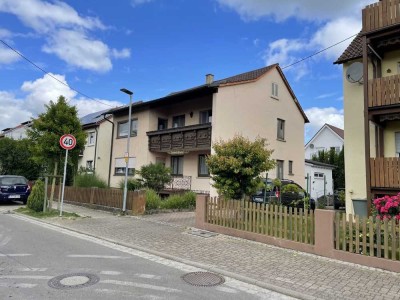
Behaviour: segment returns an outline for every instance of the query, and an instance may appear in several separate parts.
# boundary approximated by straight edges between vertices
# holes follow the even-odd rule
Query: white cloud
[[[1,44],[0,45],[0,64],[10,64],[15,62],[19,60],[20,59],[19,55],[15,53],[15,52],[8,48],[7,48]]]
[[[77,31],[62,29],[54,34],[48,41],[48,43],[43,48],[43,52],[56,54],[60,58],[66,61],[68,64],[82,68],[100,72],[105,72],[112,69],[112,64],[109,57],[110,55],[108,46],[99,40],[94,40],[87,37],[85,33]]]
[[[343,113],[344,113],[343,109],[339,109],[332,107],[320,108],[322,107],[311,107],[313,108],[306,109],[305,112],[310,122],[309,124],[306,124],[305,134],[306,136],[306,140],[308,140],[326,123],[335,126],[339,128],[344,128],[344,117]]]
[[[0,28],[0,38],[7,38],[12,36],[12,34],[9,30],[2,28]]]
[[[0,130],[10,127],[14,127],[23,122],[36,117],[41,113],[45,111],[45,105],[51,101],[56,101],[61,94],[66,97],[70,104],[76,106],[80,117],[90,113],[122,105],[120,102],[101,99],[90,99],[82,97],[77,98],[77,93],[69,87],[62,84],[51,77],[51,76],[68,85],[65,76],[57,74],[49,74],[37,79],[33,81],[27,81],[22,84],[21,91],[25,97],[16,98],[15,94],[5,91],[0,91]]]
[[[272,1],[258,0],[215,0],[222,5],[221,6],[230,8],[236,11],[240,15],[243,20],[250,21],[257,20],[263,17],[268,17],[278,21],[283,21],[292,17],[300,20],[319,21],[329,20],[344,16],[355,13],[353,12],[359,13],[364,6],[370,3],[377,2],[374,0],[362,0],[354,1],[342,0],[332,1],[310,0],[297,1],[289,0]]]
[[[134,7],[144,4],[148,3],[154,0],[131,0],[131,5]]]
[[[129,58],[131,54],[131,53],[130,49],[126,48],[124,48],[120,50],[114,49],[112,49],[111,55],[115,58],[117,59],[122,58]]]
[[[34,29],[38,32],[45,33],[51,31],[60,26],[69,28],[76,27],[90,29],[99,28],[104,29],[105,27],[98,18],[86,17],[81,17],[72,7],[65,3],[60,1],[56,1],[52,3],[46,1],[34,0],[14,1],[16,0],[0,0],[0,11],[16,15],[25,25]]]

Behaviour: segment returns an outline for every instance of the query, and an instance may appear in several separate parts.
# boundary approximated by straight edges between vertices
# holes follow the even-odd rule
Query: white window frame
[[[279,91],[278,93],[279,88],[278,84],[274,82],[272,82],[271,87],[271,97],[277,99],[279,99]]]
[[[320,172],[314,172],[314,178],[317,179],[323,179],[324,177],[324,173]]]
[[[87,144],[88,146],[92,146],[95,145],[96,139],[96,132],[94,131],[90,131],[92,132],[88,132],[87,137]]]
[[[128,120],[123,121],[119,122],[118,121],[117,132],[117,138],[126,138],[128,137],[128,133],[121,134],[121,126],[126,126],[128,127],[129,123],[128,125]],[[138,119],[136,118],[131,120],[131,137],[133,137],[137,136],[138,128]],[[128,128],[125,130],[128,131]]]

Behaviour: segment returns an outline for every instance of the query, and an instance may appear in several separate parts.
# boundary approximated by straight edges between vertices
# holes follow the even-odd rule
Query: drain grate
[[[225,279],[221,276],[213,273],[207,272],[191,272],[193,273],[188,273],[182,276],[181,278],[187,283],[194,286],[200,286],[204,287],[222,285],[225,281]]]
[[[93,274],[85,273],[74,273],[72,274],[66,274],[58,276],[53,278],[48,281],[48,286],[52,288],[65,290],[76,289],[90,286],[95,284],[100,281],[99,277]]]
[[[188,233],[193,235],[207,238],[216,236],[218,235],[217,233],[201,230],[191,229]]]

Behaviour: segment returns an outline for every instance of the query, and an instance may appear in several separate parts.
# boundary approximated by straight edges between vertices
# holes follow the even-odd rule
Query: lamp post
[[[126,210],[127,190],[128,171],[129,163],[129,150],[130,146],[131,128],[131,121],[132,123],[131,116],[132,97],[133,93],[129,90],[121,87],[120,91],[126,94],[128,94],[130,99],[129,104],[128,125],[127,150],[126,148],[125,159],[126,164],[125,173],[124,191],[123,198],[123,206],[122,210],[124,214]]]

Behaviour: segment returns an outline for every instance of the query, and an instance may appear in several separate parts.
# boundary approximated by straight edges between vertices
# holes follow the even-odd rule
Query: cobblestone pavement
[[[313,255],[280,248],[219,234],[208,238],[201,237],[191,234],[192,230],[186,225],[193,226],[193,213],[174,213],[170,215],[154,215],[139,217],[114,215],[106,212],[65,204],[65,211],[75,212],[85,217],[76,219],[63,219],[59,218],[47,219],[47,222],[101,238],[128,245],[141,250],[146,249],[195,264],[216,269],[245,278],[250,282],[260,285],[264,284],[299,293],[299,298],[318,299],[400,299],[400,273],[394,273],[342,262]]]

